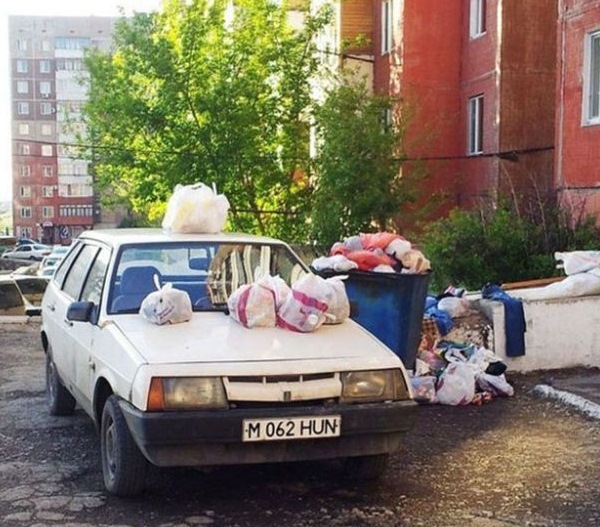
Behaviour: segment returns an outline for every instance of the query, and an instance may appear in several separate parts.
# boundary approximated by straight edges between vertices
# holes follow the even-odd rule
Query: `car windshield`
[[[188,292],[195,311],[223,310],[230,294],[242,285],[252,283],[254,279],[266,273],[278,275],[290,285],[309,270],[285,245],[269,244],[218,242],[172,242],[124,245],[119,252],[111,280],[108,298],[108,314],[137,313],[144,297],[155,289],[154,276],[158,277],[160,284],[172,283],[173,287]]]

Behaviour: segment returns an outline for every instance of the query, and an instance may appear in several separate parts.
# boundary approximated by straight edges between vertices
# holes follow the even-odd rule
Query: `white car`
[[[345,458],[354,477],[380,476],[390,452],[395,450],[413,425],[417,409],[403,363],[390,349],[353,321],[323,326],[313,333],[296,333],[283,328],[245,328],[228,316],[226,299],[238,286],[251,282],[257,270],[280,276],[289,284],[310,271],[285,243],[274,239],[236,234],[200,235],[166,234],[158,229],[124,229],[84,232],[56,270],[43,298],[41,336],[47,359],[47,390],[50,414],[71,414],[78,402],[99,428],[103,477],[107,490],[118,495],[132,495],[142,492],[148,463],[160,466],[199,466]],[[159,326],[148,321],[138,313],[143,298],[155,289],[154,276],[188,292],[195,308],[191,322]]]
[[[48,246],[40,244],[26,244],[24,245],[20,245],[16,247],[11,251],[7,251],[2,254],[2,258],[8,258],[28,260],[35,260],[40,261],[51,252],[51,248]]]

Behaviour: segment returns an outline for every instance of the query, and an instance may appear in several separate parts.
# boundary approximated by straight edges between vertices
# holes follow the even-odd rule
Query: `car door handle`
[[[71,327],[73,326],[73,322],[67,319],[64,319],[64,323],[68,326]]]

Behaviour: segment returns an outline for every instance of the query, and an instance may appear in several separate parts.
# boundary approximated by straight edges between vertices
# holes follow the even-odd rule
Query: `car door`
[[[91,302],[95,305],[90,322],[73,322],[74,331],[73,336],[75,368],[75,387],[81,399],[81,403],[86,411],[91,412],[93,397],[93,382],[95,375],[96,363],[94,359],[94,344],[98,339],[98,333],[100,329],[97,324],[98,316],[101,303],[106,276],[111,254],[109,249],[100,246],[83,284],[80,301]]]
[[[99,250],[98,246],[90,244],[84,244],[73,259],[71,264],[65,271],[61,287],[56,293],[52,306],[53,310],[52,318],[55,324],[54,333],[48,337],[53,350],[53,359],[62,380],[83,406],[84,404],[76,390],[75,374],[79,343],[81,339],[77,333],[82,330],[81,323],[75,323],[66,319],[67,311],[71,303],[79,300],[83,287],[84,281]],[[63,265],[59,270],[63,271]]]

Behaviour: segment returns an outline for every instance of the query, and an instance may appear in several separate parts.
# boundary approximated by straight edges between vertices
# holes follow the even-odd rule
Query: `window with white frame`
[[[49,136],[52,135],[52,126],[51,124],[43,123],[40,127],[40,131],[41,135],[45,136]]]
[[[54,215],[54,207],[52,206],[43,206],[42,209],[42,217],[45,218],[52,218]]]
[[[46,39],[41,41],[41,50],[45,52],[51,51],[50,50],[51,46],[50,45],[50,41]]]
[[[22,198],[30,198],[31,196],[31,187],[29,186],[21,186],[19,190],[20,196]]]
[[[18,102],[17,105],[17,114],[22,115],[29,115],[29,103],[27,102]]]
[[[32,236],[32,231],[30,227],[17,227],[17,232],[19,236],[19,237],[26,238],[31,238]]]
[[[16,62],[16,67],[17,73],[28,73],[28,61],[24,59],[18,59]]]
[[[483,119],[484,99],[483,95],[477,95],[477,96],[470,98],[468,104],[468,144],[467,153],[470,155],[477,155],[483,153]]]
[[[16,43],[17,45],[17,50],[20,51],[26,51],[28,47],[27,43],[28,45],[27,39],[23,38],[19,38]]]
[[[41,155],[45,157],[49,157],[53,155],[53,149],[52,145],[47,145],[45,144],[41,146]]]
[[[39,89],[41,97],[48,97],[51,92],[51,83],[48,81],[41,81],[39,85]]]
[[[585,124],[600,124],[600,30],[586,35],[585,56],[584,83],[584,95],[583,108],[584,118],[583,120]]]
[[[18,131],[19,135],[29,135],[30,131],[30,127],[29,123],[19,123],[18,127]]]
[[[31,207],[21,207],[20,212],[20,217],[23,218],[31,218],[32,216],[32,212]]]
[[[39,63],[39,72],[42,73],[50,73],[51,71],[51,64],[49,60],[40,60]]]
[[[381,54],[384,55],[391,52],[393,43],[393,31],[392,0],[384,0],[381,5]]]
[[[22,94],[27,94],[29,91],[29,82],[27,81],[17,81],[17,93]]]
[[[19,165],[17,169],[18,175],[21,177],[29,177],[31,173],[31,167],[28,165]]]
[[[44,177],[52,177],[54,174],[53,166],[49,165],[44,165],[42,168],[42,173]]]
[[[469,29],[471,38],[476,38],[484,34],[486,30],[486,0],[470,0]]]
[[[17,154],[20,155],[29,155],[30,153],[30,144],[20,143],[17,146]]]
[[[42,196],[48,198],[49,198],[53,197],[54,193],[54,187],[52,186],[43,186],[42,189]]]
[[[47,102],[43,102],[41,103],[40,104],[40,111],[41,115],[49,115],[53,113],[53,107],[51,103]]]

